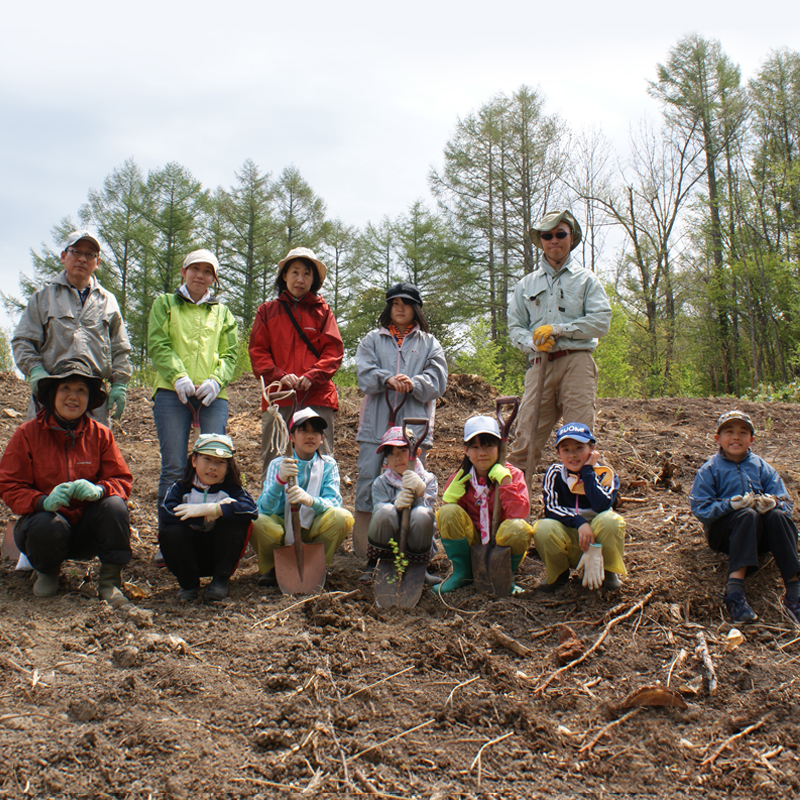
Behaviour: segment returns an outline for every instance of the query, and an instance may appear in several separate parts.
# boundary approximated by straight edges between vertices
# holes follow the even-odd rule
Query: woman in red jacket
[[[343,345],[336,321],[330,308],[318,293],[326,277],[326,267],[309,248],[299,247],[291,250],[278,264],[278,273],[275,283],[277,298],[262,304],[257,310],[249,341],[249,354],[253,371],[257,378],[262,377],[266,385],[278,380],[284,388],[295,389],[299,407],[310,407],[326,421],[325,438],[319,452],[333,455],[334,429],[334,413],[338,408],[338,396],[332,380],[343,359]],[[272,445],[274,419],[266,411],[267,405],[262,399],[262,486],[270,461],[281,454]],[[291,398],[279,402],[281,416],[287,421],[291,412]]]
[[[100,407],[107,400],[102,379],[95,376],[87,363],[79,359],[68,359],[57,364],[51,375],[40,380],[37,387],[37,398],[42,408],[34,419],[21,425],[12,436],[0,461],[0,497],[19,518],[14,529],[15,543],[38,574],[33,591],[36,596],[51,596],[57,593],[61,562],[67,559],[84,560],[98,556],[101,562],[98,583],[99,597],[116,605],[127,602],[121,591],[121,569],[131,559],[129,515],[126,503],[132,487],[132,476],[108,428],[87,415],[87,411]]]

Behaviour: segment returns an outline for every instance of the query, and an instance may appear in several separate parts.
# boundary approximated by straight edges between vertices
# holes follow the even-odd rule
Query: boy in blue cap
[[[545,518],[534,523],[534,535],[536,548],[547,569],[545,581],[540,584],[540,590],[552,592],[569,582],[570,568],[584,569],[583,585],[593,589],[603,587],[612,591],[620,588],[619,575],[627,575],[623,561],[625,520],[611,508],[619,489],[619,480],[610,468],[599,463],[600,453],[594,449],[595,439],[588,425],[573,422],[564,425],[556,432],[556,449],[560,462],[550,466],[545,475],[543,483]]]
[[[724,413],[717,419],[717,431],[714,438],[719,446],[719,452],[701,466],[696,475],[690,495],[692,513],[702,522],[710,549],[729,554],[728,577],[723,600],[735,624],[757,620],[757,616],[746,600],[743,584],[747,573],[757,570],[759,552],[770,551],[787,587],[782,602],[793,622],[800,623],[800,565],[797,552],[798,532],[791,518],[792,505],[782,480],[774,468],[750,450],[756,432],[752,420],[746,412],[735,409]]]

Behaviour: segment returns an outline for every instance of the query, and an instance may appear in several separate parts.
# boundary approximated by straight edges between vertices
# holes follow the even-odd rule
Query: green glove
[[[87,480],[83,479],[79,479],[72,483],[72,496],[75,500],[93,502],[102,498],[103,492],[102,488]]]
[[[494,481],[495,483],[499,485],[505,477],[511,478],[511,471],[506,467],[498,462],[489,470],[488,477]]]
[[[41,366],[37,366],[32,369],[28,379],[32,394],[35,396],[37,392],[38,382],[43,378],[49,377],[49,373]]]
[[[108,395],[108,407],[110,414],[113,419],[119,420],[121,417],[125,408],[127,387],[125,383],[112,383]],[[112,408],[114,409],[112,414]]]
[[[65,482],[56,486],[44,500],[43,506],[46,511],[54,513],[58,511],[61,507],[65,507],[69,505],[72,494],[72,490],[73,486],[72,482]]]
[[[456,503],[459,499],[465,495],[467,486],[470,479],[470,473],[464,474],[463,470],[459,469],[455,476],[443,494],[442,501],[445,503]]]

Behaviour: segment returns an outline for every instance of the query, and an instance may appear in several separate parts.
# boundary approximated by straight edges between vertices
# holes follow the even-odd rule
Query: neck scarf
[[[408,326],[402,333],[397,326],[391,321],[388,326],[388,329],[395,339],[399,349],[402,345],[405,336],[414,328],[415,322]]]
[[[478,477],[474,467],[470,470],[470,480],[472,484],[479,513],[481,544],[485,544],[489,543],[491,533],[488,497],[489,493],[489,484],[486,479]],[[482,484],[478,481],[484,481]]]

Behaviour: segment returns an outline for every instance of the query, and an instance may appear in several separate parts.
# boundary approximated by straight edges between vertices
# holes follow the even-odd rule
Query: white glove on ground
[[[278,471],[278,476],[284,484],[288,483],[290,477],[296,477],[298,474],[298,467],[296,459],[289,457],[287,457],[280,463]]]
[[[207,379],[196,389],[195,394],[201,401],[203,405],[208,406],[214,401],[221,390],[221,385],[215,380],[211,378]]]
[[[394,505],[397,510],[403,510],[407,508],[411,508],[415,499],[415,494],[411,489],[405,488],[399,492],[394,501]]]
[[[297,505],[301,504],[310,507],[313,505],[314,499],[310,494],[300,487],[296,485],[287,488],[286,495],[291,505]]]
[[[730,498],[731,505],[733,510],[740,510],[744,508],[751,508],[755,506],[756,502],[756,498],[753,492],[749,492],[744,495],[737,495]]]
[[[424,493],[426,486],[424,480],[412,470],[408,469],[402,474],[401,484],[404,489],[410,489],[415,495],[420,496]]]
[[[591,589],[597,589],[602,585],[604,578],[604,565],[602,553],[602,546],[596,543],[589,546],[588,550],[583,554],[577,566],[578,571],[584,568],[584,573],[582,585]]]
[[[771,495],[758,495],[755,499],[755,507],[759,514],[764,514],[776,507],[777,503],[777,499]]]
[[[191,379],[187,376],[183,376],[175,381],[174,388],[180,400],[183,404],[187,404],[188,398],[195,395],[195,386]]]

